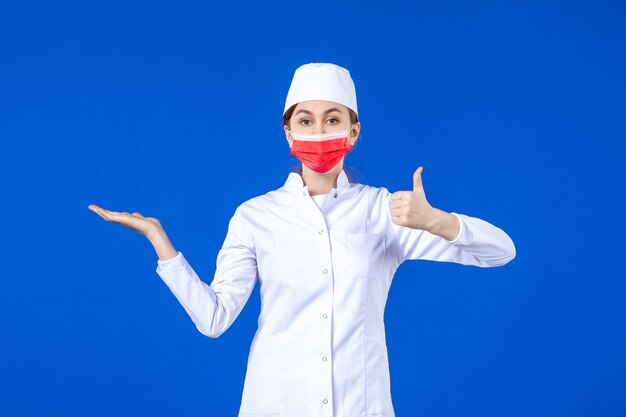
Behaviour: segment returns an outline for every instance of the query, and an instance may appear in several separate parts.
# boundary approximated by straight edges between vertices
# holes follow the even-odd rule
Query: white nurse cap
[[[323,100],[336,102],[345,106],[352,110],[358,115],[355,86],[348,70],[332,63],[310,63],[303,65],[296,69],[287,95],[283,115],[293,105],[304,101],[313,100]]]

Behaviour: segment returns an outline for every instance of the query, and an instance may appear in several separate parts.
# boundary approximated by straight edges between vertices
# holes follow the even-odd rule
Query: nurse
[[[215,273],[210,285],[202,281],[182,253],[173,247],[158,219],[135,213],[109,211],[93,204],[88,207],[107,221],[118,223],[141,233],[151,242],[158,256],[156,272],[170,289],[200,332],[210,338],[217,338],[230,327],[242,310],[258,280],[260,284],[261,308],[257,330],[250,347],[238,417],[367,417],[394,417],[384,321],[386,299],[396,270],[406,260],[423,259],[483,267],[502,266],[516,256],[514,243],[503,230],[479,218],[434,208],[427,201],[421,179],[422,166],[413,175],[413,190],[391,192],[386,188],[351,182],[343,168],[345,154],[352,150],[360,131],[355,86],[348,70],[330,63],[310,63],[299,67],[293,76],[283,111],[284,133],[291,152],[302,162],[302,171],[289,173],[281,187],[243,202],[234,210],[222,247],[218,253]]]

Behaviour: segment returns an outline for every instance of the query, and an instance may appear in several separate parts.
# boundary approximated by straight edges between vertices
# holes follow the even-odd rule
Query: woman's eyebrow
[[[324,114],[326,114],[330,113],[334,111],[341,113],[341,110],[338,108],[334,107],[325,111]],[[301,109],[297,111],[295,115],[297,115],[300,113],[314,114],[311,111],[303,109]]]

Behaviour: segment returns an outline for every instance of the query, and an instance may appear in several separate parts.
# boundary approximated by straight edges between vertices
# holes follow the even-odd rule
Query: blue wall
[[[159,218],[171,239],[206,283],[212,280],[217,255],[236,205],[280,186],[298,161],[291,155],[280,126],[285,96],[295,67],[308,62],[332,62],[349,68],[356,84],[362,130],[361,142],[346,158],[346,169],[360,182],[393,190],[411,190],[413,173],[420,164],[426,196],[434,207],[482,218],[504,229],[516,243],[517,259],[494,269],[424,261],[407,261],[396,273],[385,314],[394,404],[398,416],[604,416],[626,416],[626,286],[624,278],[624,186],[626,91],[626,8],[622,2],[590,1],[568,2],[383,2],[292,2],[281,5],[234,2],[127,2],[1,3],[0,8],[0,284],[0,416],[235,416],[239,405],[248,351],[260,306],[258,285],[236,323],[218,340],[203,337],[155,271],[157,256],[146,238],[131,230],[105,221],[86,208],[90,204]]]

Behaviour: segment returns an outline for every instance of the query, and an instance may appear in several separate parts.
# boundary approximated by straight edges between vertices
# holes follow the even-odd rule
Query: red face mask
[[[315,135],[308,135],[291,132],[293,138],[293,142],[290,153],[298,158],[304,164],[312,170],[319,173],[325,173],[333,169],[345,154],[351,151],[351,146],[348,140],[348,135],[352,128],[352,124],[348,130]]]

